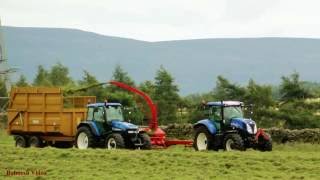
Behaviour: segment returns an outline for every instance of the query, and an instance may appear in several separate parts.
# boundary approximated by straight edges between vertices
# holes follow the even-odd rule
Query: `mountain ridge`
[[[317,81],[320,74],[317,67],[320,67],[320,39],[312,38],[286,38],[269,37],[247,38],[219,38],[184,40],[163,41],[151,42],[132,39],[108,36],[76,29],[60,28],[9,27],[3,27],[9,62],[10,66],[20,66],[20,72],[26,75],[29,81],[35,76],[37,66],[41,64],[48,68],[56,62],[60,62],[68,67],[73,78],[80,79],[82,75],[82,70],[86,70],[93,74],[101,81],[109,80],[116,64],[120,64],[137,83],[153,79],[157,70],[162,64],[174,77],[181,90],[181,94],[197,93],[209,91],[215,86],[216,76],[221,75],[240,84],[246,84],[251,77],[259,83],[278,84],[282,75],[287,75],[295,71],[299,72],[303,80]]]

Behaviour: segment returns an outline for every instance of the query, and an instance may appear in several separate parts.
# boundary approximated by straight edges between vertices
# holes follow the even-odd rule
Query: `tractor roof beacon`
[[[195,137],[194,138],[194,148],[199,151],[206,150],[216,150],[223,149],[227,151],[236,150],[244,151],[248,148],[252,148],[257,149],[263,151],[272,151],[272,143],[270,135],[266,133],[261,129],[257,129],[256,123],[251,119],[244,118],[243,111],[244,104],[239,101],[217,101],[215,102],[209,102],[204,105],[205,115],[206,113],[207,118],[199,121],[194,124]]]

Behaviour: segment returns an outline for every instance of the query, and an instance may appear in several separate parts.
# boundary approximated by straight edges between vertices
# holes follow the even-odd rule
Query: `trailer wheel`
[[[121,149],[125,148],[125,142],[121,134],[117,133],[113,133],[107,137],[106,140],[106,145],[107,149]]]
[[[150,150],[151,148],[151,141],[149,135],[145,133],[141,133],[140,135],[139,133],[141,141],[143,143],[143,147],[142,145],[141,149]]]
[[[18,135],[16,136],[15,137],[15,146],[20,148],[24,148],[28,147],[27,141],[25,137],[23,136]]]
[[[29,143],[30,147],[34,147],[38,148],[43,146],[42,141],[39,137],[35,136],[31,136],[29,140]]]
[[[206,127],[202,126],[201,126],[195,129],[194,145],[193,143],[194,149],[198,151],[209,150],[211,146],[213,140],[211,135],[208,131]]]
[[[80,127],[77,132],[76,137],[76,141],[75,143],[77,148],[82,149],[86,149],[92,147],[94,147],[95,143],[94,137],[93,136],[89,128],[87,127]]]
[[[223,145],[225,150],[227,151],[231,151],[235,150],[244,151],[245,149],[244,142],[241,136],[238,134],[232,133],[234,134],[228,134],[225,136]]]

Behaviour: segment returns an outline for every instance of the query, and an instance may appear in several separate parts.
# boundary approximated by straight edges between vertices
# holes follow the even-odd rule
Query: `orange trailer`
[[[30,145],[39,144],[59,144],[65,146],[72,146],[77,130],[77,125],[82,121],[86,119],[87,107],[85,106],[89,103],[96,103],[96,96],[63,97],[62,89],[60,88],[24,87],[22,88],[12,88],[7,113],[8,111],[8,121],[7,132],[11,135],[15,135],[16,146],[27,147]]]

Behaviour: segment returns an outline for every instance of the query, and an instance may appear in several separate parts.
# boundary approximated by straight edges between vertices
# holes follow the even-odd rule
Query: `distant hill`
[[[176,79],[182,94],[210,91],[215,85],[216,76],[222,75],[241,84],[247,83],[250,78],[262,83],[279,83],[281,75],[287,75],[296,70],[304,80],[319,81],[320,73],[320,39],[286,38],[250,38],[228,39],[206,39],[156,42],[148,42],[122,38],[106,36],[74,29],[46,28],[3,27],[8,53],[9,65],[20,68],[20,72],[25,74],[31,81],[35,75],[36,69],[39,64],[48,67],[59,61],[70,68],[71,75],[75,78],[80,79],[84,69],[92,73],[101,81],[109,80],[116,64],[121,64],[126,71],[138,82],[154,78],[156,70],[162,65],[170,71]]]

